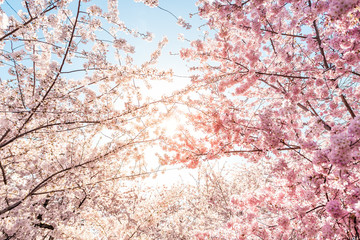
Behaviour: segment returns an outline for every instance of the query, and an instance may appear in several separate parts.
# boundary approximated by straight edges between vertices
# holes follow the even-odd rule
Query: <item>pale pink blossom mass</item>
[[[0,0],[0,239],[255,239],[360,239],[360,0],[213,0],[179,1],[137,0],[24,0],[18,1]],[[129,11],[134,4],[136,11]]]

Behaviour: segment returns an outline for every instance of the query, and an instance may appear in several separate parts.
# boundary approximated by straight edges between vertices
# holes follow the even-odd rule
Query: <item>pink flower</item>
[[[346,14],[356,6],[357,0],[332,0],[330,4],[329,14],[336,18],[339,18]]]
[[[351,135],[358,138],[360,137],[360,118],[358,115],[357,117],[353,119],[350,123],[349,128],[348,126],[348,131],[349,135]]]
[[[187,29],[190,29],[192,26],[188,23],[186,23],[184,19],[181,17],[179,17],[177,23],[179,25]]]
[[[113,46],[118,49],[122,49],[127,43],[128,42],[124,39],[120,39],[122,38],[118,39],[117,39],[113,41]]]
[[[240,198],[241,200],[240,196],[236,195],[232,195],[234,196],[231,196],[230,201],[233,205],[240,206],[241,202]]]
[[[327,212],[334,218],[339,218],[344,215],[344,212],[341,207],[341,203],[337,200],[332,200],[327,203],[326,208]]]
[[[7,15],[5,13],[1,12],[0,13],[0,30],[4,30],[7,29],[7,28],[9,24],[9,19]]]
[[[146,5],[153,8],[153,7],[157,7],[158,5],[158,0],[135,0],[135,2],[142,2]]]
[[[96,16],[99,15],[101,15],[102,11],[103,10],[99,7],[95,5],[88,7],[87,12],[88,12]]]
[[[288,218],[284,216],[283,216],[279,218],[277,222],[279,226],[280,226],[284,229],[287,229],[290,224],[290,222],[289,218]]]
[[[200,52],[204,50],[204,47],[202,41],[198,40],[194,41],[190,44],[195,47],[196,47],[197,51],[201,51]]]
[[[315,155],[313,161],[314,164],[319,165],[323,163],[327,163],[328,161],[328,156],[327,158],[328,151],[324,150],[319,150],[315,152]]]
[[[59,68],[59,64],[57,62],[53,61],[49,64],[49,69],[52,71],[57,71]]]
[[[321,230],[324,238],[327,239],[333,239],[334,233],[333,229],[329,223],[326,223],[322,228]]]

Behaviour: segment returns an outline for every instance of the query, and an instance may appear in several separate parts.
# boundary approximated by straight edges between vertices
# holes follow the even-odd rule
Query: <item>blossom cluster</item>
[[[121,38],[117,39],[116,38],[113,42],[113,44],[114,48],[125,51],[126,52],[130,53],[134,53],[135,51],[135,47],[130,45],[131,44],[128,44],[126,40]]]
[[[341,203],[337,200],[332,200],[328,202],[326,206],[326,209],[333,218],[339,218],[343,216],[344,215],[344,211],[342,210]]]
[[[360,117],[356,117],[350,121],[349,125],[347,130],[341,131],[332,135],[330,139],[331,147],[326,151],[328,151],[327,155],[330,161],[330,163],[335,165],[339,167],[344,167],[348,166],[353,162],[359,161],[359,150],[360,128]],[[324,162],[323,160],[315,160],[317,161]],[[321,158],[321,154],[316,156]]]
[[[188,23],[186,22],[184,18],[180,17],[178,17],[178,19],[177,24],[187,29],[190,29],[192,26]]]
[[[330,2],[329,7],[329,14],[335,18],[339,18],[346,14],[355,8],[359,2],[358,0],[334,0]]]
[[[135,0],[135,2],[141,2],[150,7],[157,7],[158,5],[158,0]]]

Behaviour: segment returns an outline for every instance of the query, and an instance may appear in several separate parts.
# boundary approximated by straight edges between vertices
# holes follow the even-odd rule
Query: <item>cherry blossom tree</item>
[[[135,65],[132,58],[135,49],[123,36],[128,35],[148,41],[152,39],[151,33],[141,33],[129,28],[118,17],[118,1],[112,0],[107,1],[108,9],[101,8],[85,0],[24,0],[20,11],[13,15],[6,12],[0,8],[0,46],[1,80],[0,161],[0,239],[67,239],[80,237],[67,230],[72,225],[77,233],[99,216],[106,218],[105,214],[113,213],[118,207],[115,203],[123,197],[117,192],[119,179],[132,176],[143,171],[145,147],[158,139],[161,133],[154,134],[165,115],[157,109],[169,101],[171,97],[143,95],[138,85],[150,88],[149,80],[162,80],[171,78],[171,72],[158,71],[154,66],[167,39],[162,40],[153,54],[140,65]],[[150,2],[146,1],[147,5],[154,7],[155,1]],[[101,140],[102,134],[107,134],[106,139]],[[86,229],[96,235],[96,230]]]
[[[189,61],[196,61],[197,65],[193,69],[197,73],[192,80],[192,84],[204,89],[188,96],[182,104],[188,107],[188,130],[185,126],[174,138],[164,140],[164,150],[174,153],[163,156],[163,163],[184,163],[189,167],[195,168],[205,161],[229,156],[261,165],[271,172],[268,181],[255,191],[241,192],[230,197],[229,206],[236,212],[241,211],[240,215],[232,215],[232,219],[223,227],[210,230],[196,236],[201,239],[360,239],[360,187],[359,183],[360,123],[359,109],[360,89],[359,41],[360,37],[360,6],[357,0],[332,1],[314,0],[295,1],[289,0],[278,0],[274,1],[218,0],[212,1],[200,0],[198,14],[207,20],[207,26],[217,33],[208,32],[203,39],[190,42],[193,47],[180,51],[181,56]]]
[[[240,166],[232,166],[233,170],[214,170],[214,166],[203,164],[193,176],[191,184],[182,182],[167,187],[150,185],[144,186],[142,180],[138,181],[134,179],[124,182],[112,192],[112,198],[101,197],[89,199],[88,209],[79,213],[82,219],[87,219],[90,215],[94,220],[84,222],[81,228],[70,223],[66,227],[66,237],[77,236],[81,239],[179,239],[192,239],[197,236],[204,236],[204,231],[211,231],[226,225],[234,214],[239,215],[241,211],[234,212],[229,204],[230,196],[245,191],[253,191],[258,188],[261,181],[258,179],[263,171],[259,169],[259,174],[253,174],[248,167]],[[110,205],[115,205],[108,211]],[[121,197],[115,197],[119,193]],[[101,196],[108,196],[108,193]]]
[[[91,0],[22,0],[21,10],[12,15],[2,9],[0,0],[0,69],[1,73],[0,124],[0,238],[5,239],[192,239],[360,239],[360,187],[359,183],[360,137],[359,101],[360,97],[360,44],[360,4],[358,0],[198,0],[198,15],[207,21],[208,30],[202,39],[191,41],[191,47],[181,50],[180,55],[184,60],[195,62],[191,85],[185,90],[166,96],[152,96],[139,89],[152,86],[149,80],[168,80],[173,72],[160,70],[154,67],[167,40],[162,40],[148,60],[136,65],[132,57],[136,48],[127,39],[133,37],[152,40],[152,34],[129,29],[119,18],[117,0],[107,0],[107,9],[94,5]],[[140,178],[149,174],[143,172],[146,150],[160,142],[164,151],[159,153],[161,164],[183,164],[190,168],[198,168],[197,184],[158,188],[144,185]],[[206,161],[225,161],[224,157],[249,162],[245,172],[235,169],[233,173],[218,174],[205,167]],[[185,113],[188,120],[174,136],[164,135],[159,123],[170,113]],[[157,0],[138,0],[151,8],[159,5]],[[191,25],[179,17],[176,22],[186,29]]]

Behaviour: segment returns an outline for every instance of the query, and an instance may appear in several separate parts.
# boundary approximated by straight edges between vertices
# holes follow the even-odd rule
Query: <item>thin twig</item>
[[[350,114],[352,118],[355,118],[356,116],[351,107],[347,101],[344,95],[342,93],[341,96],[342,101],[346,107]]]
[[[26,108],[24,97],[21,86],[20,78],[18,73],[18,69],[17,65],[18,67],[16,60],[13,58],[12,60],[14,64],[15,71],[17,83],[18,83],[18,87],[20,95],[20,97],[22,104],[24,108],[25,110]],[[13,42],[11,42],[11,47],[12,53],[14,53],[13,46]]]
[[[33,63],[33,86],[32,91],[32,95],[33,97],[35,93],[36,81],[36,64],[34,60]],[[33,54],[35,54],[35,48],[37,47],[33,46]]]
[[[317,116],[319,118],[319,122],[322,122],[324,126],[325,129],[329,131],[331,130],[331,127],[320,117],[316,111],[312,106],[308,100],[306,101],[309,106],[310,107],[312,111],[309,112],[311,112],[313,116]]]
[[[32,19],[33,19],[32,15],[29,8],[28,3],[29,2],[25,1],[26,8],[29,14],[31,20]]]
[[[262,31],[269,32],[275,34],[279,34],[283,36],[293,37],[305,39],[308,37],[300,35],[293,34],[283,33],[279,33],[275,31],[270,30],[261,28],[260,30]],[[251,27],[242,25],[238,26],[241,27],[248,29],[251,29]]]
[[[170,14],[175,18],[178,20],[178,17],[174,14],[168,10],[163,8],[159,6],[157,6],[160,10],[164,11]]]
[[[0,139],[0,143],[1,143],[10,131],[10,129],[7,129],[6,131]]]
[[[360,76],[360,74],[354,71],[351,71],[351,73],[353,73],[355,75]]]
[[[256,71],[255,73],[260,75],[275,76],[287,78],[303,79],[308,79],[311,77],[301,76],[296,76],[283,74],[273,73],[268,73]]]
[[[266,150],[260,149],[253,149],[251,150],[238,150],[226,151],[223,153],[250,153],[259,152],[263,152]],[[302,148],[298,146],[293,146],[295,147],[281,148],[275,149],[278,151],[283,151],[294,150],[298,150]]]

